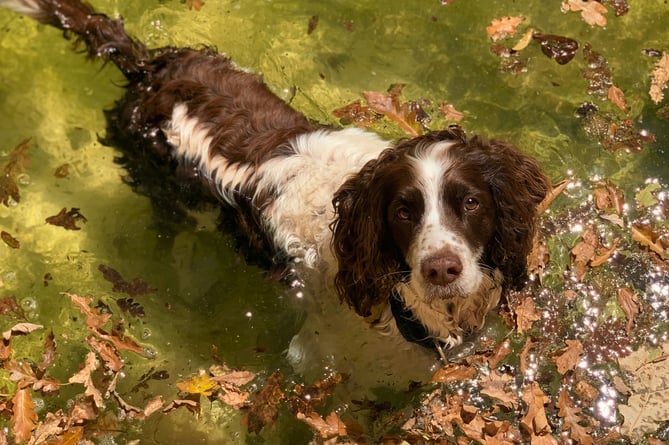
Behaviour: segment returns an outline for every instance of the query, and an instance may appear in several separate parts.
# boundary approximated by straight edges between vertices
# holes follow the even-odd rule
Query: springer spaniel
[[[227,58],[210,49],[162,48],[151,50],[125,33],[122,22],[97,13],[81,0],[0,0],[0,5],[66,31],[85,43],[90,57],[114,62],[128,79],[127,93],[109,117],[108,139],[123,147],[127,167],[140,189],[154,183],[161,189],[179,190],[185,195],[215,197],[227,210],[232,209],[252,248],[270,254],[274,261],[289,262],[331,281],[341,300],[365,320],[389,333],[398,332],[407,340],[429,346],[452,346],[461,342],[464,335],[482,327],[486,313],[496,306],[504,289],[522,286],[526,278],[526,260],[535,230],[535,209],[550,187],[536,162],[509,144],[466,136],[457,126],[393,143],[358,128],[334,129],[318,127],[270,92],[260,77],[239,69]]]

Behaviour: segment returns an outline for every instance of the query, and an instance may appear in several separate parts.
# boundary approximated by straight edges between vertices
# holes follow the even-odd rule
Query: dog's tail
[[[64,30],[67,37],[74,36],[79,41],[85,43],[89,58],[99,58],[114,63],[129,78],[145,72],[149,66],[150,56],[148,49],[141,43],[133,39],[126,33],[121,19],[115,20],[103,14],[99,14],[87,3],[81,0],[0,0],[0,7],[6,8],[28,16],[42,23]]]

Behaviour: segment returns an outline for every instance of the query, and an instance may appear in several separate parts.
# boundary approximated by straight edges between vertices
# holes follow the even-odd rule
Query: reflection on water
[[[590,27],[576,13],[564,14],[556,5],[455,0],[445,7],[442,2],[370,1],[245,1],[207,0],[199,11],[178,0],[122,2],[99,0],[92,3],[102,11],[124,15],[128,29],[151,46],[212,44],[233,57],[239,64],[262,73],[272,89],[310,117],[327,124],[338,124],[331,111],[360,98],[363,91],[385,91],[391,84],[405,83],[404,98],[430,101],[431,129],[447,124],[436,108],[440,102],[449,102],[466,115],[461,124],[469,131],[512,140],[539,159],[553,181],[572,178],[570,189],[553,204],[545,225],[556,241],[551,244],[551,260],[535,298],[545,306],[544,320],[538,323],[540,336],[605,336],[606,318],[618,309],[610,303],[616,285],[605,286],[608,275],[592,273],[594,282],[573,284],[574,298],[566,299],[563,281],[570,250],[586,228],[597,225],[599,238],[610,241],[617,236],[592,209],[593,190],[599,182],[611,181],[625,193],[627,206],[650,181],[665,189],[646,213],[658,224],[666,224],[669,130],[666,114],[648,99],[649,74],[655,61],[642,51],[646,49],[669,50],[668,11],[663,3],[632,4],[629,13],[618,18],[609,13],[607,28]],[[286,289],[253,265],[247,265],[234,248],[235,241],[217,232],[214,212],[197,215],[169,236],[157,229],[149,203],[123,183],[124,172],[114,163],[114,150],[97,142],[105,127],[103,111],[121,96],[122,77],[113,67],[85,61],[57,32],[0,10],[0,163],[23,138],[32,138],[28,164],[17,180],[21,199],[0,207],[0,225],[21,243],[17,250],[0,245],[0,297],[15,296],[28,320],[54,328],[60,355],[60,378],[67,379],[83,359],[87,332],[78,314],[60,292],[90,295],[116,311],[117,296],[97,268],[108,263],[128,279],[140,277],[159,291],[136,299],[146,311],[143,318],[127,317],[126,330],[156,354],[149,360],[134,356],[126,357],[126,379],[119,382],[120,391],[130,391],[148,370],[166,370],[170,380],[151,380],[140,390],[126,393],[139,406],[153,393],[175,398],[174,382],[219,360],[231,367],[254,370],[264,378],[279,368],[290,383],[327,377],[334,362],[325,357],[300,363],[303,374],[295,373],[286,355],[295,333],[328,345],[345,344],[359,355],[346,357],[355,373],[337,391],[329,407],[375,427],[371,408],[358,409],[354,397],[376,397],[398,409],[411,406],[410,380],[429,381],[434,357],[399,354],[394,345],[355,345],[366,335],[338,302],[329,300],[326,311],[308,306],[311,289]],[[589,349],[579,365],[600,388],[591,409],[604,424],[615,424],[617,392],[610,384],[612,373],[606,364],[642,338],[652,344],[666,343],[669,290],[665,264],[654,267],[647,260],[625,251],[612,265],[652,310],[629,337],[616,327],[606,350]],[[544,56],[537,44],[518,52],[526,66],[519,75],[503,72],[484,29],[494,17],[523,15],[526,25],[547,34],[569,36],[604,56],[612,81],[624,91],[630,111],[620,111],[608,99],[590,95],[584,73],[593,66],[580,54],[563,66]],[[198,418],[183,410],[149,419],[127,435],[151,443],[182,443],[261,442],[260,438],[246,438],[241,413],[205,402]],[[644,144],[641,152],[606,150],[600,138],[623,121],[657,141]],[[282,415],[278,427],[264,432],[267,443],[306,443],[311,435],[307,426],[288,415]],[[43,223],[62,208],[78,208],[87,220],[80,231],[68,231]],[[498,340],[509,331],[499,319],[485,336],[453,355],[459,359],[490,339]],[[576,112],[586,101],[597,105],[596,127]],[[525,376],[530,381],[542,372],[540,357],[533,356]],[[383,121],[374,129],[389,137],[402,136],[393,124]],[[41,344],[25,346],[24,356],[39,356]],[[65,403],[67,391],[47,402],[55,408]],[[631,221],[640,210],[628,207],[623,215]],[[568,315],[569,328],[550,321]]]

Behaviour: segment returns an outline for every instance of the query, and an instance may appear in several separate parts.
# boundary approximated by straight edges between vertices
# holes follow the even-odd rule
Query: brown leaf
[[[666,259],[665,247],[660,239],[658,234],[654,232],[650,224],[638,223],[634,223],[630,227],[632,238],[636,241],[648,248],[660,256],[663,260]]]
[[[664,52],[660,60],[656,63],[654,71],[651,74],[651,86],[649,92],[651,99],[657,104],[661,102],[664,98],[664,90],[669,82],[669,52]]]
[[[20,247],[20,242],[9,233],[4,230],[0,232],[0,238],[4,241],[6,245],[10,247],[10,248],[17,249]]]
[[[161,395],[157,395],[148,401],[146,405],[143,410],[144,417],[148,417],[158,411],[163,407],[164,403]]]
[[[534,321],[541,319],[541,315],[536,310],[535,303],[531,296],[527,295],[522,301],[515,311],[516,315],[516,325],[518,333],[522,334],[531,328]]]
[[[418,103],[414,102],[410,102],[400,103],[400,94],[405,84],[396,84],[391,86],[390,90],[386,93],[369,91],[362,92],[370,107],[375,111],[387,117],[394,122],[409,136],[415,137],[423,133],[421,125],[426,119],[424,112]]]
[[[309,35],[313,33],[316,29],[318,25],[319,21],[319,16],[315,15],[314,15],[312,16],[311,16],[308,22],[307,34]]]
[[[27,151],[31,144],[31,139],[25,139],[14,148],[9,155],[7,162],[0,166],[0,202],[9,207],[11,203],[18,203],[20,200],[20,195],[17,183],[17,176],[22,172],[24,167],[28,165],[29,160],[27,155]]]
[[[623,192],[614,184],[610,182],[599,183],[597,188],[594,189],[595,205],[599,210],[612,211],[619,215],[624,214],[625,201]]]
[[[163,413],[167,413],[172,411],[180,407],[184,406],[190,411],[196,413],[199,411],[199,404],[193,400],[183,399],[176,399],[171,402],[163,409]]]
[[[462,121],[464,117],[463,113],[455,109],[453,105],[446,102],[442,102],[437,109],[443,113],[444,117],[447,121],[451,121],[458,122]]]
[[[532,40],[532,38],[534,34],[534,30],[533,28],[529,28],[521,38],[512,48],[513,51],[520,51],[526,48]]]
[[[286,397],[280,386],[284,378],[282,372],[276,371],[267,379],[263,388],[254,395],[252,404],[248,412],[246,419],[249,432],[255,433],[259,433],[265,425],[272,425],[276,422],[281,401]]]
[[[44,421],[39,423],[36,428],[28,445],[48,444],[47,439],[51,437],[61,436],[59,435],[65,430],[60,424],[65,422],[64,416],[61,410],[58,410],[55,414],[50,412],[46,414]]]
[[[558,415],[564,419],[563,427],[563,431],[569,430],[571,439],[583,445],[592,445],[594,442],[592,435],[592,426],[584,426],[580,425],[587,419],[581,415],[581,409],[575,406],[573,401],[569,395],[566,389],[563,388],[559,393],[557,405],[559,409]]]
[[[130,337],[126,335],[122,336],[114,335],[110,335],[99,329],[94,329],[95,334],[100,338],[109,342],[113,344],[116,349],[121,350],[126,350],[134,352],[140,354],[144,354],[144,349],[134,340]]]
[[[26,388],[17,390],[12,399],[12,415],[11,420],[12,430],[16,443],[28,441],[31,437],[32,431],[36,428],[36,424],[38,417],[35,411],[35,406],[32,397],[31,391]]]
[[[567,348],[558,356],[554,359],[558,372],[562,375],[569,371],[574,369],[579,362],[584,352],[583,346],[580,340],[574,340],[568,339],[564,341],[567,345]]]
[[[2,335],[3,339],[8,340],[14,335],[24,335],[39,329],[41,329],[44,327],[42,325],[25,322],[23,323],[19,323],[13,326],[8,330],[3,332]]]
[[[79,208],[72,208],[68,211],[65,207],[56,215],[52,216],[46,218],[46,223],[57,226],[62,227],[68,230],[80,230],[81,228],[76,225],[77,221],[87,222],[87,219],[79,212]]]
[[[347,124],[352,123],[357,126],[364,127],[369,127],[384,116],[378,113],[377,113],[370,107],[362,105],[361,100],[357,100],[349,104],[344,106],[333,111],[334,116],[342,120],[342,124]]]
[[[38,369],[42,375],[46,370],[54,361],[56,357],[56,346],[53,331],[50,331],[45,339],[40,361],[37,366],[37,370]]]
[[[560,182],[551,188],[551,190],[537,207],[536,211],[537,215],[540,215],[546,211],[554,200],[568,187],[572,180],[567,179]]]
[[[519,403],[518,395],[509,388],[515,383],[513,377],[507,374],[499,374],[493,371],[489,375],[482,378],[480,382],[481,388],[481,393],[498,400],[501,402],[500,404],[510,409],[514,409]]]
[[[87,420],[92,420],[97,418],[97,414],[95,408],[94,403],[88,399],[79,398],[74,401],[72,406],[69,411],[69,422],[74,424],[78,424],[83,422]]]
[[[133,297],[154,293],[156,292],[156,289],[152,288],[143,280],[139,278],[135,278],[129,282],[123,279],[120,273],[114,269],[104,264],[100,264],[97,269],[103,274],[103,278],[113,284],[112,290],[115,292],[120,292],[125,293]]]
[[[212,381],[235,386],[242,386],[252,381],[256,376],[253,372],[247,371],[228,371],[227,373],[219,374],[218,375],[214,374],[211,378]]]
[[[203,0],[187,0],[187,4],[189,11],[194,9],[199,12],[204,5],[205,4]]]
[[[550,402],[550,398],[545,395],[536,381],[523,387],[522,399],[527,406],[527,411],[520,422],[521,427],[529,434],[533,437],[536,436],[542,436],[551,437],[551,429],[548,423],[544,406]],[[554,444],[558,442],[553,439]]]
[[[296,418],[304,422],[317,432],[324,439],[328,439],[336,437],[342,437],[347,435],[346,425],[342,422],[338,415],[333,411],[324,419],[316,412],[313,411],[307,414],[298,412]]]
[[[609,87],[607,96],[610,101],[620,109],[625,112],[630,111],[626,103],[623,91],[618,87],[613,85]]]
[[[86,325],[90,328],[94,330],[103,326],[109,321],[112,315],[110,314],[100,314],[94,309],[90,305],[93,300],[89,297],[81,297],[74,294],[64,294],[69,296],[71,300],[80,310],[82,314],[86,316]]]
[[[539,43],[543,54],[559,63],[557,64],[564,65],[571,61],[574,57],[579,47],[578,41],[567,37],[549,34],[535,33],[532,35],[533,39]]]
[[[489,369],[495,369],[498,365],[511,351],[511,343],[509,339],[505,339],[497,345],[496,349],[493,351],[492,355],[487,359]]]
[[[225,387],[217,394],[217,398],[221,401],[234,409],[240,409],[248,405],[249,393],[238,389],[233,387]]]
[[[76,374],[69,378],[69,383],[79,383],[84,385],[85,389],[85,396],[89,396],[93,398],[96,408],[103,408],[104,405],[102,395],[98,389],[94,385],[91,374],[99,367],[99,362],[94,352],[88,352],[84,367]]]
[[[566,0],[562,2],[561,8],[563,12],[573,11],[576,12],[580,11],[583,18],[589,25],[593,26],[597,25],[602,27],[606,26],[607,21],[603,15],[608,12],[605,6],[596,1],[590,0]]]
[[[86,340],[91,347],[102,359],[106,367],[113,372],[118,372],[124,367],[123,361],[116,351],[117,350],[107,343],[101,342],[92,336],[88,336]]]
[[[486,27],[486,31],[489,37],[494,41],[496,41],[506,37],[515,35],[516,29],[525,19],[521,17],[515,17],[505,16],[498,19],[493,19],[490,25]]]
[[[446,383],[459,382],[465,380],[469,380],[474,378],[476,374],[476,370],[471,366],[463,364],[448,364],[440,369],[432,376],[432,382],[439,383]]]
[[[5,369],[10,372],[9,379],[17,383],[19,388],[24,388],[33,384],[38,379],[32,367],[28,361],[17,361],[11,358],[5,365]]]
[[[627,334],[630,334],[631,330],[636,322],[636,319],[640,312],[640,308],[637,297],[633,290],[628,287],[624,287],[617,290],[617,298],[618,302],[626,316],[627,320],[625,330]]]

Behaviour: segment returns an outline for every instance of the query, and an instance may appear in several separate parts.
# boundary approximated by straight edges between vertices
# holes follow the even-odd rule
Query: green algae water
[[[342,125],[332,111],[362,98],[363,91],[385,91],[393,84],[405,84],[401,97],[420,103],[432,119],[426,126],[433,130],[452,123],[437,108],[446,101],[465,115],[459,123],[469,132],[509,140],[537,158],[553,182],[571,178],[577,185],[568,197],[588,201],[590,188],[599,181],[611,181],[630,197],[652,182],[665,191],[669,183],[669,101],[653,102],[648,93],[659,53],[669,51],[669,5],[661,1],[632,2],[627,13],[617,17],[609,7],[605,27],[588,25],[578,12],[561,12],[560,2],[454,1],[368,1],[206,0],[203,4],[173,0],[95,0],[94,8],[111,16],[123,15],[128,32],[149,46],[213,46],[250,70],[261,73],[272,90],[311,119],[329,125]],[[64,382],[78,370],[89,350],[86,338],[92,335],[68,294],[92,297],[92,305],[115,314],[125,332],[139,343],[142,352],[123,352],[124,368],[116,390],[128,403],[142,407],[157,394],[167,401],[179,398],[176,384],[217,363],[259,374],[250,390],[257,390],[272,373],[280,371],[287,387],[303,381],[286,360],[286,350],[304,319],[303,303],[290,290],[268,278],[266,271],[245,262],[231,237],[218,231],[215,212],[203,212],[169,233],[163,231],[147,198],[133,192],[124,181],[124,170],[115,163],[116,150],[99,142],[105,131],[105,112],[123,95],[124,78],[115,67],[84,59],[58,31],[0,9],[0,166],[10,161],[12,152],[23,140],[31,139],[16,179],[19,195],[0,207],[0,229],[8,235],[0,249],[0,332],[23,320],[44,326],[43,331],[12,339],[11,358],[39,362],[45,335],[52,330],[59,353],[48,372]],[[309,443],[314,433],[282,404],[260,434],[248,433],[247,413],[203,397],[196,416],[184,408],[132,422],[119,415],[113,398],[105,399],[107,410],[98,409],[99,420],[88,424],[87,437],[97,443],[213,444],[218,443]],[[403,422],[380,424],[361,401],[343,392],[327,408],[361,423],[367,443],[381,442],[398,431]],[[530,28],[539,33],[571,37],[581,45],[572,60],[562,66],[546,56],[536,43],[500,56],[493,44],[511,48]],[[37,415],[68,409],[81,393],[71,384],[52,396],[35,395]],[[594,70],[623,91],[628,109],[622,110],[605,95],[589,94],[587,73]],[[666,342],[667,282],[660,273],[653,292],[660,319],[649,332]],[[419,403],[417,394],[378,387],[373,394],[399,411],[410,410]],[[114,284],[101,272],[100,265],[114,269],[127,281],[145,282],[153,291],[131,296],[113,290]],[[493,19],[507,16],[524,18],[516,34],[494,43],[485,31]],[[77,220],[78,231],[47,224],[46,218],[74,208],[86,218]],[[612,149],[591,120],[595,118],[607,128],[632,127]],[[17,386],[4,368],[0,374],[0,408],[7,404]],[[381,120],[372,129],[391,139],[404,136],[390,120]],[[583,56],[586,44],[606,61],[605,69]],[[556,266],[543,284],[560,288],[562,272]],[[142,314],[121,311],[118,300],[140,306]],[[569,247],[553,248],[553,256],[568,262]],[[309,374],[325,376],[331,371],[315,363]],[[510,57],[519,59],[522,69],[508,69]],[[590,121],[583,113],[595,106],[597,113]],[[569,205],[563,196],[556,205]],[[3,417],[0,426],[10,428]]]

